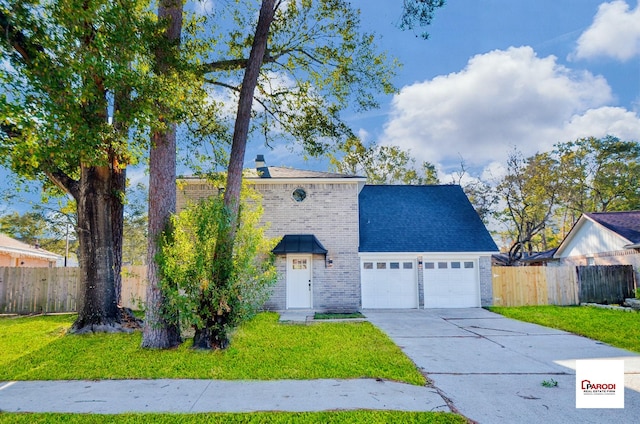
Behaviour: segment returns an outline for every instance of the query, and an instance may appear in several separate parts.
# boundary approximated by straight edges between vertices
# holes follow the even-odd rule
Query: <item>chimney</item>
[[[265,162],[264,155],[257,155],[256,159],[255,160],[256,170],[259,178],[271,178],[270,171],[269,173],[269,168],[267,167]]]

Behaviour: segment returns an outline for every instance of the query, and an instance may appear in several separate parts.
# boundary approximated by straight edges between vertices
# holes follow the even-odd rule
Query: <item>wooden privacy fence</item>
[[[617,265],[613,266],[572,266],[550,267],[539,266],[517,267],[492,267],[493,306],[558,305],[576,305],[582,303],[621,303],[627,297],[633,297],[633,289],[635,288],[634,271],[632,265]]]
[[[574,305],[579,303],[577,275],[573,266],[557,267],[527,266],[529,267],[492,267],[493,305],[498,306],[553,305]]]
[[[0,267],[0,313],[9,314],[20,314],[70,312],[76,312],[79,289],[79,268],[40,268]],[[146,295],[146,266],[124,267],[122,274],[122,306],[138,310]]]
[[[634,297],[634,283],[635,273],[632,265],[612,265],[610,266],[578,266],[577,269],[578,278],[580,282],[580,291],[579,295],[581,302],[590,303],[621,304],[625,298]]]

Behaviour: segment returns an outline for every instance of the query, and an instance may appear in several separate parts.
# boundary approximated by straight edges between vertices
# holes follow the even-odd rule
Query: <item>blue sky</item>
[[[445,6],[437,11],[426,41],[410,31],[401,31],[396,26],[401,13],[401,2],[397,0],[353,0],[351,4],[361,9],[362,29],[378,33],[380,47],[403,63],[396,80],[399,94],[380,98],[382,108],[362,114],[345,113],[344,117],[365,141],[396,145],[409,150],[418,161],[428,161],[438,165],[442,182],[448,182],[448,175],[458,170],[462,159],[471,173],[489,179],[501,176],[508,154],[516,147],[526,155],[551,149],[554,143],[574,140],[580,137],[614,135],[626,140],[640,141],[640,10],[637,0],[481,0],[449,0]],[[269,151],[261,142],[252,142],[247,151],[246,166],[251,167],[256,154],[265,154],[268,164],[320,170],[327,170],[327,160],[303,161],[300,156],[279,145]],[[145,179],[144,169],[130,169],[129,175],[135,182]],[[5,189],[10,182],[2,174],[0,189]]]
[[[637,0],[598,1],[590,0],[449,0],[445,6],[437,11],[426,41],[395,26],[400,16],[400,1],[378,0],[354,0],[351,4],[362,9],[362,26],[381,35],[380,46],[404,63],[396,81],[400,93],[382,99],[382,109],[359,115],[344,115],[365,141],[396,145],[410,150],[415,158],[437,164],[443,176],[458,170],[462,159],[472,174],[499,177],[509,153],[516,147],[526,155],[551,149],[555,143],[574,140],[580,137],[614,135],[627,140],[640,141],[640,11]],[[321,169],[327,168],[324,161],[301,162],[299,158],[282,148],[264,152],[269,164]],[[264,148],[252,145],[247,157],[247,165],[251,166],[252,154]]]

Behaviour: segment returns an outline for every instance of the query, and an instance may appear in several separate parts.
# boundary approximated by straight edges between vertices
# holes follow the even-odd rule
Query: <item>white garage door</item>
[[[418,308],[417,277],[414,260],[362,260],[361,274],[362,308]]]
[[[424,290],[424,308],[455,308],[480,307],[477,261],[473,260],[440,260],[430,261],[426,260],[423,266]]]

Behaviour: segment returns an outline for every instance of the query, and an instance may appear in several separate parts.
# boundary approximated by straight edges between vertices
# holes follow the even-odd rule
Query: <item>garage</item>
[[[480,307],[479,280],[477,266],[477,260],[465,259],[425,259],[423,266],[424,292],[424,308],[455,308]]]
[[[490,256],[498,251],[497,246],[460,186],[449,185],[437,186],[393,186],[364,185],[359,197],[359,219],[360,245],[358,250],[360,259],[362,308],[464,308],[481,306],[481,286],[485,304],[491,302],[491,287]]]
[[[402,309],[418,307],[418,298],[417,275],[414,259],[386,259],[382,258],[371,260],[362,259],[361,264],[361,283],[362,307],[372,309]]]

